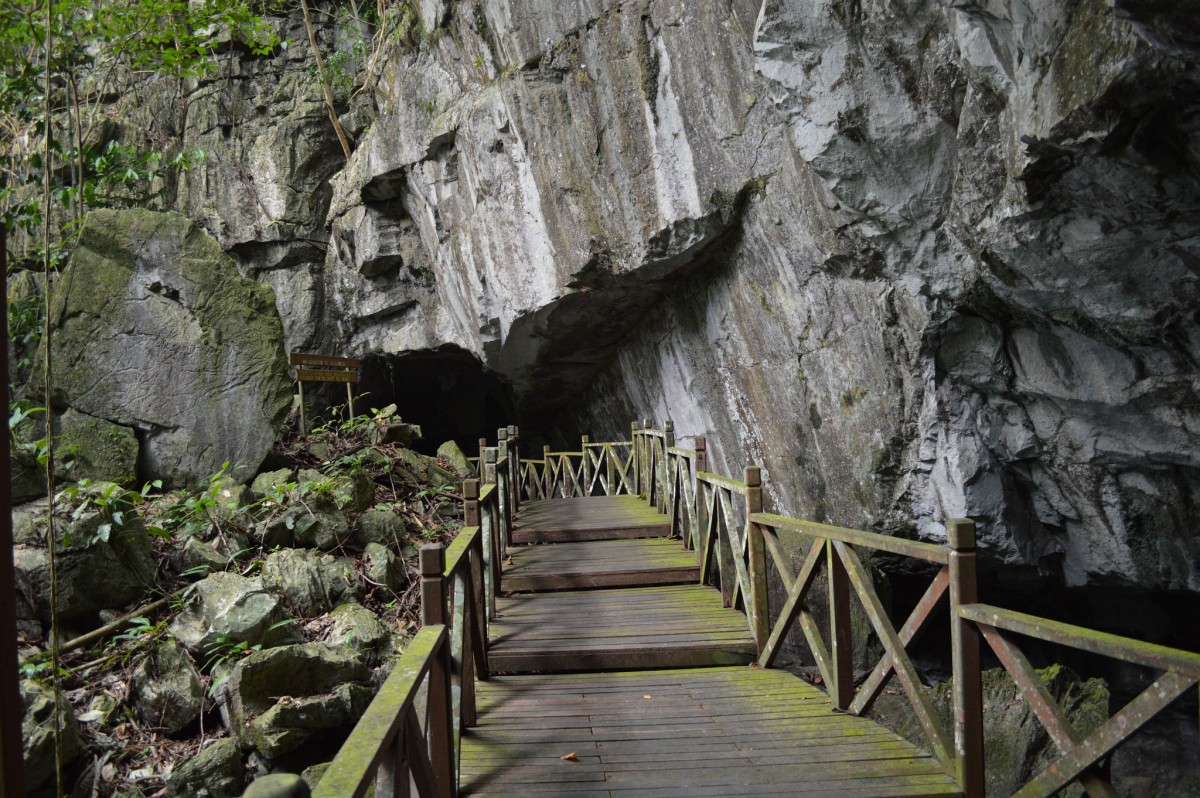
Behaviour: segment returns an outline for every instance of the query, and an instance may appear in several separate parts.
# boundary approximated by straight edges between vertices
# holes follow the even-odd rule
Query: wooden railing
[[[523,499],[532,500],[611,495],[633,495],[637,493],[637,473],[633,441],[594,442],[585,435],[581,440],[580,451],[551,451],[549,447],[544,447],[542,460],[526,459],[521,464],[519,494]]]
[[[424,798],[449,798],[457,794],[461,732],[476,722],[475,680],[488,678],[488,623],[492,616],[508,518],[502,476],[481,488],[477,479],[464,482],[464,527],[447,549],[440,544],[427,544],[420,549],[422,628],[412,639],[398,663],[323,776],[314,793],[315,798],[361,798],[373,784],[376,798],[418,795]],[[504,474],[507,456],[492,464],[495,474]]]
[[[702,582],[720,585],[726,605],[743,610],[760,651],[759,666],[772,667],[790,630],[800,628],[833,705],[842,712],[864,714],[892,677],[898,681],[932,753],[971,798],[984,795],[984,744],[980,638],[987,642],[1061,752],[1061,757],[1014,794],[1023,798],[1051,795],[1076,780],[1093,796],[1116,797],[1116,791],[1095,765],[1147,722],[1200,682],[1200,654],[1167,648],[978,603],[974,522],[962,518],[947,522],[947,545],[927,543],[763,513],[761,470],[748,465],[741,481],[709,471],[707,439],[698,435],[695,449],[676,448],[670,423],[655,431],[649,421],[633,426],[638,491],[670,515],[673,533],[698,552]],[[1157,681],[1082,740],[1013,640],[1013,634],[1080,649],[1163,672]],[[945,597],[950,605],[951,727],[943,728],[907,651],[926,629]],[[923,561],[938,567],[921,599],[898,627],[894,625],[859,551],[879,551]],[[853,595],[885,652],[866,677],[855,683],[851,620]],[[779,533],[799,535],[812,542],[797,573]],[[767,568],[772,567],[787,590],[781,607],[768,607]],[[823,581],[826,595],[817,597],[813,587]],[[817,620],[822,608],[827,619],[826,628]]]
[[[985,775],[980,641],[986,640],[1060,750],[1061,757],[1016,793],[1020,797],[1047,796],[1076,780],[1093,796],[1117,795],[1096,764],[1158,713],[1200,682],[1200,654],[1166,648],[982,604],[978,600],[974,522],[963,518],[948,522],[946,546],[764,513],[761,469],[747,465],[740,480],[710,471],[707,440],[697,435],[694,450],[676,446],[670,423],[658,430],[648,421],[632,424],[631,440],[595,444],[584,438],[579,452],[543,452],[543,460],[521,460],[516,427],[501,429],[495,448],[482,441],[477,463],[484,486],[470,479],[463,485],[465,527],[445,553],[433,545],[422,548],[422,609],[425,624],[325,775],[315,794],[320,798],[362,795],[373,780],[378,795],[454,796],[460,733],[475,721],[474,680],[488,678],[487,633],[514,520],[524,499],[637,493],[669,516],[673,534],[697,554],[702,582],[719,586],[726,604],[743,610],[759,650],[758,666],[773,667],[791,630],[798,626],[835,709],[854,714],[864,714],[892,677],[898,681],[932,753],[970,798],[982,798]],[[1013,640],[1014,634],[1083,650],[1164,672],[1149,688],[1082,740]],[[907,651],[937,614],[944,597],[949,603],[952,723],[943,728]],[[923,595],[900,626],[894,625],[859,552],[883,552],[922,561],[938,568]],[[851,620],[853,596],[884,650],[866,678],[855,681]],[[798,536],[811,542],[797,572],[780,534]],[[773,569],[784,588],[781,606],[768,606],[768,569]]]

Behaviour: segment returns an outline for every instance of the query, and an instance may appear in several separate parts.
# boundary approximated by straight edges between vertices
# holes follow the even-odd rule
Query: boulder
[[[334,505],[323,500],[311,502],[309,509],[295,515],[293,533],[295,545],[312,547],[324,550],[333,549],[345,542],[349,537],[349,523],[344,513]]]
[[[223,684],[221,694],[223,717],[232,734],[237,735],[245,747],[253,746],[264,758],[273,759],[302,745],[318,733],[351,724],[362,714],[372,697],[371,672],[358,652],[351,648],[329,646],[321,643],[304,643],[255,652],[239,661]]]
[[[472,478],[475,474],[475,469],[471,464],[465,454],[455,441],[451,440],[445,442],[438,447],[437,452],[438,459],[449,465],[450,470],[461,479]]]
[[[143,475],[176,484],[198,484],[229,462],[237,479],[249,478],[268,454],[291,401],[291,380],[288,374],[280,322],[271,288],[240,276],[232,260],[210,236],[180,214],[135,210],[95,210],[86,217],[77,246],[61,279],[51,318],[55,350],[53,377],[55,404],[141,431]]]
[[[370,542],[396,548],[405,537],[407,533],[403,520],[397,513],[388,510],[375,509],[364,512],[358,519],[354,529],[354,540],[359,546],[365,548]]]
[[[984,735],[987,742],[985,753],[986,794],[990,796],[1011,795],[1058,757],[1057,748],[1004,669],[983,670]],[[1063,665],[1053,665],[1037,671],[1041,680],[1066,714],[1082,740],[1108,718],[1109,690],[1102,679],[1083,680]],[[872,717],[921,747],[927,746],[920,728],[905,698],[897,692],[881,694],[870,711]],[[951,729],[952,709],[950,683],[945,683],[929,688],[929,696],[942,729]],[[1076,785],[1063,790],[1062,795],[1079,796],[1083,790]]]
[[[401,593],[408,584],[408,576],[404,561],[398,557],[389,549],[377,543],[369,543],[365,549],[363,558],[366,565],[366,577],[372,585],[379,585],[394,593]]]
[[[343,574],[340,562],[329,554],[320,554],[307,548],[288,548],[268,555],[263,565],[263,584],[283,597],[292,610],[304,617],[313,617],[330,611],[344,595],[353,590],[353,582]]]
[[[214,545],[194,537],[188,537],[183,541],[182,545],[175,550],[173,559],[179,572],[189,572],[212,573],[222,571],[229,565],[230,558],[217,550]]]
[[[267,646],[282,644],[291,639],[293,634],[288,626],[278,626],[288,618],[280,605],[280,599],[265,589],[260,579],[222,572],[210,575],[195,585],[196,600],[177,616],[170,626],[170,633],[195,656],[208,655],[217,645],[244,643]]]
[[[281,491],[288,484],[292,481],[293,473],[291,469],[285,468],[258,474],[250,485],[250,500],[259,501]]]
[[[407,469],[412,475],[422,482],[432,483],[439,487],[458,484],[456,475],[441,467],[438,463],[436,458],[423,455],[408,449],[402,448],[398,450],[399,467]]]
[[[174,735],[186,728],[199,716],[203,706],[204,692],[199,674],[179,643],[172,638],[165,638],[156,645],[154,651],[146,657],[135,671],[132,684],[134,702],[145,724],[161,729],[166,735]]]
[[[20,683],[20,696],[23,712],[21,725],[23,746],[25,780],[27,789],[34,789],[52,779],[55,771],[55,703],[52,691],[32,681],[27,680]],[[74,761],[84,750],[80,728],[67,700],[63,697],[58,710],[59,724],[63,730],[62,743],[64,757],[67,762]]]
[[[325,640],[329,645],[353,649],[366,654],[369,662],[378,663],[386,654],[391,653],[393,636],[391,630],[370,610],[358,604],[348,603],[338,607],[331,612],[332,623],[326,633]]]
[[[230,736],[212,742],[196,755],[176,762],[167,773],[165,779],[169,798],[236,798],[241,795],[244,784],[244,770],[238,741]]]
[[[105,512],[92,507],[76,518],[62,512],[58,514],[56,528],[57,543],[58,609],[60,619],[71,619],[104,609],[121,607],[141,597],[151,583],[155,568],[151,542],[137,513],[124,507],[123,525],[117,527]],[[14,508],[13,515],[15,544],[13,550],[17,587],[19,618],[48,621],[50,617],[49,555],[45,543],[47,530],[45,501]]]

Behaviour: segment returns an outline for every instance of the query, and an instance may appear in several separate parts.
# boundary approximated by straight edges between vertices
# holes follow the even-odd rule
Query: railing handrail
[[[1153,669],[1176,672],[1200,680],[1200,654],[1151,643],[982,603],[959,606],[958,615],[967,620],[1044,641],[1088,652]]]
[[[407,714],[413,707],[417,694],[437,655],[448,640],[449,631],[445,625],[429,625],[421,628],[410,641],[403,655],[326,770],[313,793],[313,798],[345,798],[364,794],[380,766],[395,744]]]
[[[752,522],[777,529],[830,540],[836,540],[943,565],[949,564],[950,549],[944,545],[904,539],[872,532],[840,527],[769,513],[755,513],[749,518]]]
[[[704,483],[729,489],[729,490],[740,493],[744,492],[748,487],[745,482],[713,472],[703,471],[695,475],[697,480]]]

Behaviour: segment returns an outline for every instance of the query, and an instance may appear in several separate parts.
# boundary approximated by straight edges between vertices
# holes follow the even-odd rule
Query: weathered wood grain
[[[669,519],[637,496],[622,495],[531,501],[523,503],[513,529],[513,543],[542,543],[631,538],[666,537],[670,532]]]
[[[462,795],[608,796],[751,795],[859,796],[958,795],[957,788],[934,759],[868,720],[834,712],[826,694],[786,672],[744,667],[631,672],[501,676],[479,687],[479,724],[463,736]],[[574,762],[560,759],[575,753]]]
[[[546,545],[516,546],[509,550],[510,563],[505,567],[501,588],[506,592],[521,592],[696,583],[699,577],[699,568],[694,553],[684,550],[678,541],[662,538],[586,541]]]

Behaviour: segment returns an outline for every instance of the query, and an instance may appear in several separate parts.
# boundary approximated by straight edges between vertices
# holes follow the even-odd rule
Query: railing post
[[[640,429],[640,423],[634,420],[631,424],[631,454],[633,463],[632,468],[633,473],[632,478],[632,494],[637,495],[641,493],[641,437],[638,433]]]
[[[764,538],[761,527],[750,520],[750,515],[762,512],[763,506],[761,480],[761,469],[755,465],[744,468],[744,481],[747,485],[746,494],[746,525],[745,530],[748,552],[748,572],[750,583],[749,605],[753,632],[760,656],[765,646],[769,635],[767,593],[767,579]]]
[[[697,473],[708,471],[706,438],[704,436],[695,436],[696,463],[695,468]]]
[[[828,575],[829,612],[832,638],[831,655],[834,684],[830,686],[830,696],[836,708],[842,710],[848,709],[853,698],[853,648],[851,622],[850,589],[846,569],[831,540],[826,540],[826,551]]]
[[[983,716],[980,656],[980,635],[974,624],[959,617],[959,606],[978,602],[975,523],[968,519],[954,519],[949,522],[947,529],[950,552],[949,571],[949,592],[951,619],[954,745],[958,780],[966,798],[982,798],[984,791]]]
[[[479,454],[478,477],[485,485],[487,481],[484,472],[485,451],[488,446],[488,441],[486,437],[481,437],[478,442],[479,446]]]
[[[470,479],[463,481],[464,511],[464,527],[480,527],[483,538],[484,583],[479,586],[478,594],[486,605],[487,618],[495,615],[495,598],[497,590],[496,577],[496,569],[498,565],[498,550],[495,539],[496,531],[494,524],[489,524],[487,529],[483,529],[479,500],[480,484],[479,480]]]
[[[543,474],[544,490],[543,497],[547,499],[553,498],[553,481],[551,465],[551,450],[549,445],[543,445],[543,461],[544,467]]]
[[[454,795],[457,775],[453,770],[454,757],[451,748],[451,736],[453,725],[450,677],[451,669],[451,651],[447,637],[430,666],[427,704],[429,721],[426,731],[431,763],[435,776],[440,798],[450,798]],[[445,582],[444,578],[445,562],[444,546],[431,542],[422,546],[420,550],[422,622],[424,626],[446,624]]]
[[[514,516],[520,510],[520,497],[522,474],[519,453],[519,428],[515,425],[510,425],[508,429],[510,470],[513,476],[513,487],[512,491]]]
[[[515,514],[515,509],[512,497],[513,490],[511,476],[511,459],[509,459],[508,428],[500,428],[497,433],[498,460],[505,459],[503,480],[498,481],[498,486],[503,488],[501,498],[504,503],[506,515],[511,519]]]
[[[643,491],[648,502],[652,504],[654,488],[653,482],[654,478],[652,471],[652,456],[651,451],[654,439],[650,436],[642,434],[642,457]],[[647,418],[642,421],[642,431],[650,431],[653,427],[653,419]]]
[[[588,445],[590,441],[590,436],[584,434],[581,438],[581,443],[580,447],[582,458],[582,496],[590,496],[590,489],[592,468],[589,458]]]

